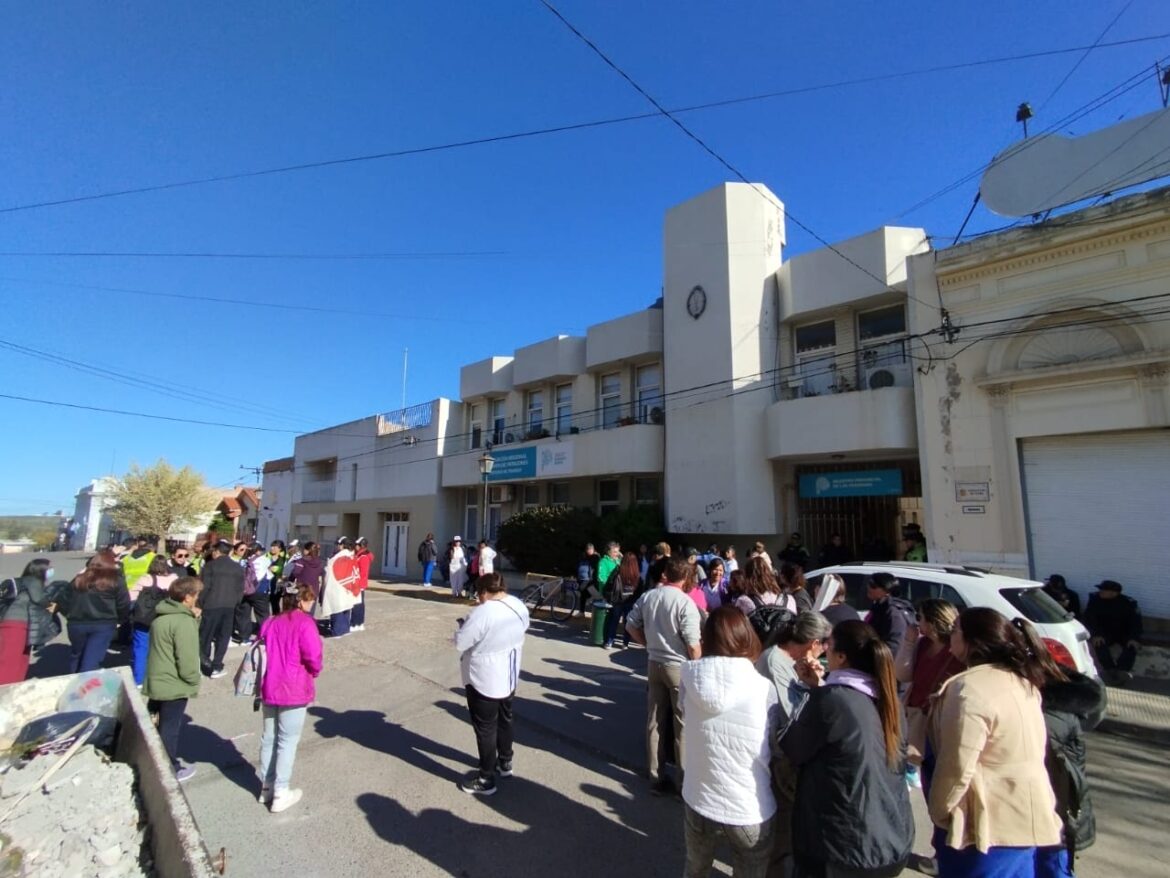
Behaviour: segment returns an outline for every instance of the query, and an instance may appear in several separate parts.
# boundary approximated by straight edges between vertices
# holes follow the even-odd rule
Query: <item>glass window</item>
[[[1000,594],[1029,621],[1036,623],[1057,623],[1069,621],[1074,617],[1038,586],[1027,588],[1010,588],[1000,589]]]
[[[568,433],[572,422],[572,384],[563,384],[555,387],[555,417],[556,431],[559,435]]]
[[[498,399],[494,399],[489,402],[489,413],[492,432],[492,442],[497,445],[502,443],[505,433],[506,420],[505,413],[505,401],[502,397]]]
[[[530,509],[540,505],[540,484],[525,484],[522,488],[522,503],[524,509]]]
[[[652,422],[651,411],[656,408],[663,410],[663,400],[661,386],[661,369],[659,363],[640,367],[636,371],[635,380],[638,420],[642,423]]]
[[[620,510],[620,483],[616,478],[598,481],[598,496],[599,500],[598,507],[599,514],[603,515]]]
[[[527,424],[529,433],[538,432],[542,430],[544,425],[543,406],[543,391],[539,390],[534,390],[527,393]]]
[[[570,487],[569,482],[552,482],[549,486],[549,501],[550,505],[569,505],[570,501]]]
[[[601,376],[599,397],[602,416],[602,427],[608,429],[616,426],[621,416],[621,378],[620,373],[611,373]]]
[[[634,502],[641,505],[647,505],[658,504],[660,500],[659,480],[655,478],[636,478],[634,481]]]
[[[902,304],[891,306],[858,313],[857,318],[859,339],[862,341],[905,333],[905,309]]]
[[[812,324],[796,327],[794,331],[795,347],[798,353],[835,347],[836,343],[836,327],[834,321],[830,320]]]

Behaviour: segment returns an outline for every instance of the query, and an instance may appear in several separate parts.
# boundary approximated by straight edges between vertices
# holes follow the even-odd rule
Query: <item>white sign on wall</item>
[[[537,462],[537,478],[573,475],[573,444],[569,442],[542,445],[538,447]]]

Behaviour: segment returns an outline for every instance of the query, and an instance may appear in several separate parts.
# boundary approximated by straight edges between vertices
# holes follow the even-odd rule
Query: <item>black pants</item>
[[[352,627],[364,625],[365,619],[365,592],[363,589],[357,601],[351,610],[350,622]]]
[[[178,752],[178,744],[182,726],[186,719],[185,710],[188,699],[184,698],[170,701],[157,701],[152,699],[148,703],[148,711],[158,714],[158,731],[173,767],[177,771],[180,767]]]
[[[225,657],[230,641],[236,608],[230,607],[204,609],[200,622],[199,632],[201,665],[205,673],[223,670]]]
[[[1121,641],[1116,641],[1112,643],[1105,643],[1095,648],[1096,655],[1102,670],[1118,670],[1127,672],[1132,671],[1136,660],[1137,650]],[[1119,657],[1115,661],[1111,649],[1114,644],[1122,647]]]
[[[510,762],[513,755],[513,693],[502,699],[488,698],[477,692],[473,686],[466,685],[466,696],[477,743],[479,762],[479,776],[485,779],[493,778],[497,762]]]
[[[240,603],[235,610],[235,626],[238,639],[242,642],[248,641],[254,633],[254,626],[256,630],[270,615],[270,602],[268,594],[253,593],[249,595],[244,595]],[[255,627],[253,621],[253,611],[255,615]]]

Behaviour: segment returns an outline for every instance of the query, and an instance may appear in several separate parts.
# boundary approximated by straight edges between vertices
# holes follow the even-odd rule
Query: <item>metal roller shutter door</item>
[[[1144,614],[1170,620],[1170,430],[1151,430],[1022,440],[1021,452],[1028,537],[1033,577],[1040,579],[1052,573],[1062,573],[1084,602],[1102,578],[1122,582],[1125,592],[1139,601]]]

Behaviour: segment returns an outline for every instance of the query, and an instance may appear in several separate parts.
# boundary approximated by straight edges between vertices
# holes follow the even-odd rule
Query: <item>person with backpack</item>
[[[149,628],[155,617],[158,604],[167,597],[170,585],[180,577],[162,555],[156,555],[149,566],[148,571],[131,586],[129,595],[132,602],[131,619],[132,630],[131,641],[131,666],[135,682],[141,688],[145,679],[149,642]]]
[[[767,640],[776,625],[796,614],[796,604],[791,596],[784,595],[771,569],[763,557],[755,556],[746,561],[741,576],[735,578],[734,588],[729,587],[728,603],[735,606],[746,615],[763,642]]]
[[[433,533],[428,533],[424,539],[419,545],[417,555],[418,560],[423,567],[422,583],[426,587],[430,587],[438,556],[437,544]]]
[[[632,606],[642,582],[638,555],[633,552],[626,552],[619,567],[615,568],[604,586],[603,599],[612,606],[606,620],[603,645],[606,649],[612,648],[619,624],[625,629],[624,623]],[[630,637],[626,631],[623,645],[628,647]]]
[[[320,674],[323,664],[321,637],[311,614],[316,598],[308,586],[300,585],[295,593],[283,593],[280,614],[262,623],[258,640],[264,647],[264,671],[260,684],[260,698],[263,714],[263,731],[260,743],[259,771],[262,783],[258,801],[269,806],[271,813],[278,813],[291,807],[302,798],[302,790],[289,788],[297,748],[309,705],[315,698],[315,680]]]
[[[88,672],[99,668],[121,624],[128,622],[130,613],[130,598],[117,561],[112,551],[104,550],[90,558],[85,568],[71,583],[61,602],[60,609],[67,619],[70,644],[70,673]]]
[[[44,617],[50,615],[49,607],[54,607],[48,583],[53,573],[52,562],[45,558],[36,558],[28,563],[20,577],[0,582],[0,685],[22,682],[26,679],[31,658],[31,650],[47,640],[41,624]]]
[[[271,560],[270,556],[260,545],[254,545],[247,548],[242,566],[244,570],[244,587],[243,596],[236,610],[235,619],[235,637],[234,645],[246,645],[252,641],[255,630],[271,614],[271,605],[270,594],[272,581],[270,576]]]
[[[158,603],[155,618],[151,625],[143,695],[148,701],[148,711],[158,716],[158,731],[179,781],[187,781],[195,772],[194,767],[181,765],[178,755],[178,746],[188,700],[198,694],[202,675],[199,630],[199,621],[202,611],[196,604],[204,584],[196,577],[178,577],[168,588],[167,597]]]
[[[876,572],[866,581],[867,597],[871,604],[869,612],[864,621],[872,627],[894,656],[898,655],[909,626],[915,622],[916,614],[912,605],[904,599],[894,596],[900,584],[896,577],[886,572]]]

